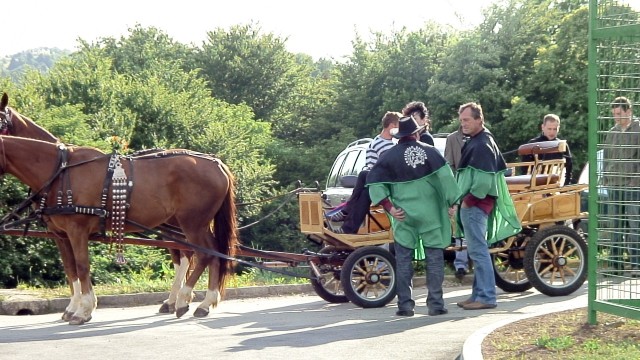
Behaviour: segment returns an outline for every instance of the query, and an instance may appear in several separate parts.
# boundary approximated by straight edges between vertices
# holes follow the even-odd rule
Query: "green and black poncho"
[[[459,199],[460,193],[451,169],[437,149],[429,145],[413,140],[402,139],[399,143],[384,154],[368,174],[367,184],[372,203],[376,204],[388,197],[395,207],[404,209],[406,218],[402,221],[395,221],[391,216],[394,240],[405,247],[422,250],[422,247],[445,248],[451,244],[451,226],[448,215],[448,208]]]
[[[492,135],[488,130],[484,130],[472,137],[467,137],[462,150],[460,164],[457,171],[456,178],[463,197],[470,193],[478,199],[484,199],[487,195],[495,198],[495,204],[489,216],[487,227],[487,242],[491,244],[507,238],[520,232],[521,226],[511,197],[509,193],[505,179],[506,165],[503,157]],[[458,233],[464,230],[458,220]],[[457,234],[462,237],[462,233]]]

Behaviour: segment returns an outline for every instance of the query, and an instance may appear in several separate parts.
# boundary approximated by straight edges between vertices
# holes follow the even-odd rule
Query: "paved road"
[[[445,289],[445,296],[450,314],[434,317],[426,316],[425,288],[416,288],[417,309],[415,318],[395,318],[395,301],[386,307],[375,309],[363,309],[351,304],[329,304],[314,295],[300,295],[230,300],[225,301],[205,319],[195,319],[188,313],[180,320],[174,316],[157,314],[157,305],[126,308],[100,308],[95,311],[92,321],[83,326],[75,327],[59,320],[60,314],[21,316],[0,316],[0,359],[51,359],[74,358],[109,359],[169,359],[186,358],[263,359],[419,359],[452,360],[459,356],[466,339],[496,324],[541,312],[556,311],[587,305],[586,285],[569,297],[549,297],[534,290],[518,294],[499,293],[499,307],[491,310],[467,311],[455,307],[455,302],[467,299],[471,289],[467,286]],[[465,354],[465,360],[473,357],[472,351]]]

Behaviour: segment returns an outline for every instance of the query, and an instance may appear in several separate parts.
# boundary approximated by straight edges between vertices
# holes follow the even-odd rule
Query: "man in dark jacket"
[[[497,307],[497,300],[493,264],[488,245],[507,238],[521,232],[521,225],[505,180],[506,164],[493,136],[484,126],[484,117],[481,106],[475,103],[466,103],[459,108],[459,116],[462,132],[466,137],[456,175],[459,187],[463,196],[459,211],[460,226],[458,230],[462,230],[467,243],[468,254],[474,264],[474,279],[471,297],[456,304],[466,310],[490,309]]]
[[[448,313],[443,298],[442,284],[444,279],[444,256],[443,249],[450,245],[451,235],[451,228],[448,209],[453,212],[452,206],[458,200],[460,193],[450,167],[437,149],[417,140],[422,129],[413,117],[403,117],[399,123],[399,131],[395,136],[400,139],[398,144],[385,153],[368,174],[367,183],[372,203],[382,205],[392,218],[392,225],[396,262],[398,309],[396,316],[414,316],[415,302],[412,298],[413,257],[416,250],[424,250],[426,256],[427,282],[427,298],[428,314],[434,316]]]
[[[640,276],[640,242],[638,234],[640,210],[637,204],[640,200],[637,190],[640,186],[640,179],[637,175],[640,171],[640,121],[633,118],[631,101],[625,97],[618,97],[611,103],[611,109],[615,124],[605,136],[604,155],[604,170],[602,178],[602,183],[608,190],[610,206],[608,208],[608,216],[613,219],[613,228],[611,232],[611,249],[608,257],[610,269],[620,275],[625,263],[624,254],[625,248],[628,253],[632,276]]]
[[[561,140],[557,138],[560,128],[560,118],[554,114],[548,114],[543,117],[543,122],[541,126],[542,134],[535,138],[529,140],[528,143],[534,143],[546,141]],[[564,185],[569,185],[572,181],[572,170],[573,166],[572,161],[572,157],[568,143],[564,152],[555,153],[539,154],[538,157],[539,160],[546,160],[565,159],[565,176]],[[534,155],[525,155],[521,158],[523,162],[534,162]]]

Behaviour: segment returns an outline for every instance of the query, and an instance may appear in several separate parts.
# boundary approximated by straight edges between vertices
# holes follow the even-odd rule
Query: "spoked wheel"
[[[560,225],[555,225],[533,234],[530,242],[526,248],[524,265],[527,276],[535,288],[542,293],[551,296],[562,296],[571,294],[583,284],[587,275],[587,246],[583,238],[574,230],[568,227]]]
[[[395,259],[390,252],[380,247],[374,246],[366,246],[357,249],[349,255],[344,263],[341,273],[341,283],[347,298],[353,303],[364,308],[382,307],[389,303],[396,295],[396,282]]]
[[[320,277],[316,279],[311,279],[311,284],[317,295],[326,301],[333,303],[344,303],[350,301],[345,294],[340,280],[340,276],[342,267],[331,263],[319,265]],[[330,254],[335,252],[336,250],[334,246],[326,246],[319,251],[320,254]]]
[[[503,251],[491,254],[494,268],[494,273],[496,284],[499,288],[506,292],[523,292],[529,290],[532,286],[524,270],[524,260],[525,252],[524,247],[527,237],[520,237],[514,241],[511,247]]]

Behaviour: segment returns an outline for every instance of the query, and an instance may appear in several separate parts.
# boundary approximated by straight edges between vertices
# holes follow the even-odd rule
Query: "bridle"
[[[0,135],[10,135],[10,133],[13,127],[11,110],[7,107],[6,107],[4,111],[0,111]]]
[[[4,139],[1,136],[0,138],[0,148],[2,152],[2,163],[0,166],[0,176],[4,175],[4,174],[6,171],[7,165],[7,161],[5,149]]]

